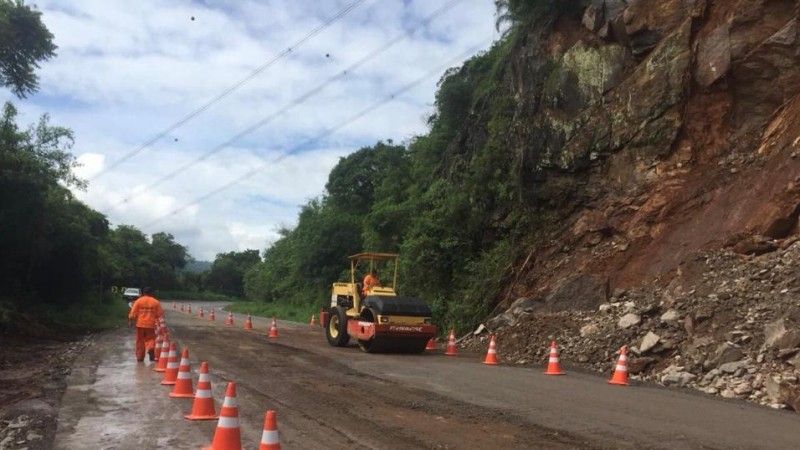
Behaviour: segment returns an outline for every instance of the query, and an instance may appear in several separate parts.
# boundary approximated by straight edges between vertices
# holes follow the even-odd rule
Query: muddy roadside
[[[66,384],[66,378],[76,357],[94,342],[94,335],[52,331],[45,337],[11,333],[0,335],[0,450],[15,449],[48,449],[52,447],[55,436],[58,410]]]

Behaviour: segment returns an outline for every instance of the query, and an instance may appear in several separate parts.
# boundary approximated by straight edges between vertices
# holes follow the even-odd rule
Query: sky
[[[341,157],[380,140],[402,142],[426,131],[426,117],[431,114],[436,84],[445,69],[490,46],[498,37],[493,0],[383,0],[363,0],[354,9],[283,56],[278,55],[351,4],[355,0],[135,0],[35,0],[45,24],[55,37],[57,57],[40,65],[40,91],[22,100],[0,90],[0,100],[16,103],[22,122],[32,123],[47,112],[52,124],[71,128],[75,134],[76,174],[90,182],[85,190],[74,190],[76,197],[108,216],[112,225],[131,224],[150,234],[161,231],[172,233],[195,259],[210,260],[219,252],[267,248],[278,236],[279,228],[294,226],[300,206],[323,193],[329,172]],[[264,65],[268,66],[217,103],[121,163],[114,163]],[[363,109],[383,101],[379,107],[352,121]],[[213,154],[197,162],[201,155],[214,150]],[[155,185],[161,178],[185,168]]]

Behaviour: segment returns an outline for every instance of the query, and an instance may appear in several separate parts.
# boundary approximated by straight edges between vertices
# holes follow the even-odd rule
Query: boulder
[[[638,324],[641,322],[641,318],[638,314],[632,313],[628,313],[621,317],[618,322],[618,326],[623,329],[625,329]]]
[[[745,381],[736,386],[733,390],[733,392],[737,395],[745,395],[749,394],[753,392],[753,389],[750,383]]]
[[[492,318],[486,321],[486,327],[491,330],[495,330],[511,325],[515,322],[515,318],[511,315],[507,313],[503,313]]]
[[[800,331],[795,327],[787,328],[786,320],[782,318],[767,324],[764,329],[765,343],[766,348],[785,349],[797,347],[800,343]]]
[[[606,301],[608,287],[606,278],[582,274],[574,276],[563,281],[556,285],[544,301],[544,308],[549,312],[556,312],[572,310],[595,310],[598,306]]]
[[[660,316],[660,320],[663,322],[670,322],[678,320],[680,318],[680,314],[675,310],[673,309],[669,309]]]
[[[733,374],[742,369],[742,370],[747,366],[748,362],[747,360],[740,360],[740,361],[724,363],[719,366],[719,370],[724,373]]]
[[[756,256],[775,251],[778,247],[775,242],[763,236],[757,236],[752,236],[741,240],[733,247],[733,251],[746,255],[752,255]]]
[[[652,349],[660,340],[660,336],[656,334],[651,331],[649,331],[643,338],[639,347],[640,352],[644,353]]]
[[[598,31],[603,24],[604,18],[602,1],[593,1],[586,9],[583,16],[582,21],[583,24],[589,31],[594,32]]]
[[[627,367],[629,374],[639,374],[645,371],[646,368],[656,361],[656,358],[652,357],[636,357],[628,360]]]
[[[600,329],[598,325],[594,323],[590,323],[581,327],[580,332],[581,337],[585,337],[591,335],[596,334]]]
[[[695,79],[700,86],[708,87],[729,72],[731,60],[730,41],[729,35],[730,31],[730,24],[724,23],[700,40],[697,52],[697,59],[695,67]]]
[[[667,372],[662,376],[661,381],[664,385],[671,386],[685,386],[689,383],[697,378],[694,374],[685,371],[679,370],[674,369],[671,367],[666,370],[673,369],[673,370]]]
[[[719,367],[720,365],[741,360],[744,356],[742,350],[737,346],[729,342],[726,342],[719,345],[715,351],[712,358],[711,363],[714,366]]]
[[[535,299],[527,298],[523,297],[516,300],[510,305],[506,312],[508,314],[515,318],[525,313],[534,312],[541,304],[541,302],[537,302]]]
[[[765,389],[767,396],[773,404],[780,404],[789,406],[796,411],[800,411],[800,387],[785,380],[781,380],[771,376],[768,376],[765,381]]]

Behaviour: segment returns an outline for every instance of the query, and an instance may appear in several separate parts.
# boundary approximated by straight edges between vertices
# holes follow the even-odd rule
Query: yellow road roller
[[[351,338],[355,338],[361,349],[369,353],[386,352],[418,353],[424,351],[428,340],[436,335],[438,329],[431,322],[431,310],[425,302],[417,298],[398,296],[396,290],[399,255],[391,253],[375,253],[367,252],[350,256],[350,282],[335,282],[332,286],[330,305],[321,315],[321,324],[325,329],[328,343],[332,346],[342,347],[347,346]],[[379,269],[385,274],[391,272],[391,282],[387,284],[381,283]],[[362,282],[357,279],[357,273],[367,274]]]

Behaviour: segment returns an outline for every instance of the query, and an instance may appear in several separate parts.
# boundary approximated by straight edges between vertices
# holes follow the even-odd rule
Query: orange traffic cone
[[[557,345],[555,341],[552,341],[551,343],[548,364],[547,368],[544,374],[549,375],[563,375],[566,373],[562,371],[560,364],[559,357],[557,349]]]
[[[316,318],[315,314],[312,314],[309,324],[311,327],[316,326]]]
[[[214,309],[211,309],[210,313],[209,314],[209,321],[215,321],[215,314]]]
[[[251,316],[249,314],[244,324],[244,329],[247,330],[251,330],[253,329],[252,320]]]
[[[191,305],[187,305],[187,311],[190,315],[192,312],[192,310]]]
[[[199,315],[198,313],[199,318],[204,318],[204,311],[202,307],[200,307],[199,310]]]
[[[166,368],[163,379],[161,383],[163,385],[175,385],[179,368],[179,363],[177,357],[177,347],[175,342],[171,342],[170,346]]]
[[[155,344],[153,350],[153,357],[154,355],[153,361],[157,364],[160,356],[164,333],[160,328],[156,333],[156,337]]]
[[[489,346],[485,359],[482,363],[489,365],[498,365],[497,357],[495,336],[491,334]]]
[[[616,364],[612,377],[608,382],[609,384],[622,385],[628,385],[627,358],[627,346],[622,346],[619,352],[620,354],[618,361]]]
[[[192,377],[188,353],[188,349],[184,347],[182,354],[179,369],[173,389],[169,396],[173,398],[192,398],[193,396]]]
[[[268,410],[265,414],[265,418],[259,450],[280,450],[281,446],[280,445],[277,427],[276,413],[272,410]]]
[[[208,371],[208,366],[206,362],[202,362],[200,367],[199,378],[197,385],[191,412],[184,417],[189,420],[210,420],[219,418],[216,414],[212,395],[210,379]]]
[[[234,324],[234,320],[232,312],[229,312],[227,318],[225,322],[225,325],[229,326],[233,326]]]
[[[184,304],[181,304],[180,307],[180,312],[185,312],[185,308]]]
[[[238,407],[236,399],[236,386],[234,382],[229,382],[227,386],[225,398],[220,413],[217,426],[215,431],[211,445],[203,450],[241,450],[241,439],[238,414]]]
[[[446,349],[445,355],[449,356],[453,356],[457,355],[457,348],[456,346],[454,330],[452,328],[451,330],[448,339],[448,343]]]
[[[159,359],[153,370],[157,372],[165,372],[168,363],[169,357],[169,350],[170,346],[169,339],[167,335],[165,335],[162,342],[160,352]]]
[[[278,336],[278,332],[276,319],[277,318],[273,317],[268,333],[268,338],[277,338]]]
[[[425,350],[430,351],[432,351],[437,350],[436,341],[436,339],[434,338],[430,338],[426,346]]]

